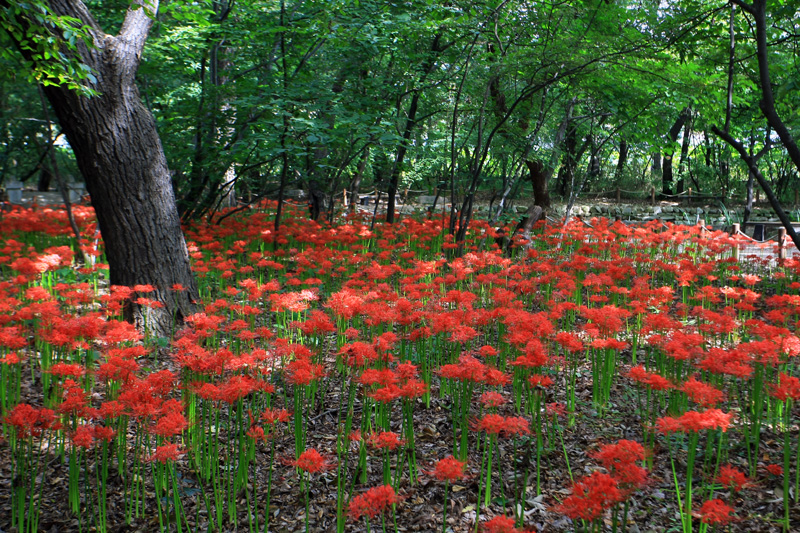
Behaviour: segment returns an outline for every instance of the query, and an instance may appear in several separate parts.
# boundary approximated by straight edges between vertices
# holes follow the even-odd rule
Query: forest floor
[[[286,321],[286,312],[268,308],[282,297],[298,297],[306,292],[319,299],[315,309],[329,314],[331,298],[347,283],[363,289],[363,298],[370,294],[383,295],[372,303],[380,308],[365,308],[352,322],[363,333],[375,334],[370,320],[399,298],[393,287],[402,287],[410,294],[417,289],[400,281],[400,275],[410,277],[415,268],[428,268],[439,277],[430,276],[429,297],[419,297],[418,306],[429,310],[425,319],[431,326],[440,314],[452,318],[451,331],[457,331],[462,311],[448,300],[470,293],[487,313],[499,309],[500,296],[507,298],[508,312],[520,312],[540,319],[549,308],[553,313],[553,327],[569,334],[581,334],[587,343],[575,357],[574,382],[568,364],[550,334],[542,336],[554,355],[550,361],[539,370],[553,379],[552,385],[540,391],[543,403],[566,405],[574,401],[574,410],[568,418],[555,417],[541,424],[542,438],[541,456],[536,458],[536,439],[527,434],[516,438],[499,438],[494,463],[492,498],[488,508],[479,504],[478,497],[483,487],[482,462],[477,431],[468,431],[469,452],[466,478],[450,486],[447,531],[454,533],[468,533],[495,516],[514,514],[515,499],[527,530],[545,533],[581,531],[580,521],[568,519],[557,506],[572,494],[571,483],[601,470],[594,454],[604,445],[626,439],[638,442],[650,441],[647,481],[641,489],[629,494],[626,525],[617,529],[631,533],[668,533],[682,530],[676,486],[684,490],[687,455],[686,443],[671,436],[653,434],[652,421],[644,420],[641,414],[646,393],[627,376],[635,360],[670,359],[663,356],[661,345],[655,343],[646,349],[640,347],[635,356],[629,347],[618,352],[607,400],[600,408],[595,400],[597,377],[589,357],[591,323],[579,313],[575,323],[564,322],[565,318],[551,309],[572,301],[573,293],[568,290],[552,292],[554,283],[537,277],[540,268],[555,269],[577,284],[576,273],[584,255],[594,263],[597,276],[634,263],[622,234],[596,227],[591,247],[582,240],[572,248],[578,258],[561,263],[560,251],[551,246],[543,246],[538,252],[537,261],[503,263],[504,280],[512,290],[499,290],[494,297],[485,289],[485,282],[500,289],[499,280],[486,282],[481,276],[496,276],[500,267],[489,262],[469,273],[469,278],[457,279],[453,273],[465,272],[462,260],[445,261],[439,252],[419,247],[413,256],[402,257],[411,238],[404,235],[396,236],[391,225],[381,229],[386,234],[370,235],[363,226],[361,238],[378,242],[381,236],[386,239],[375,251],[372,263],[360,261],[365,248],[355,244],[352,255],[339,244],[341,227],[332,228],[327,245],[308,246],[307,221],[296,213],[290,227],[292,243],[284,249],[293,251],[291,256],[284,255],[282,247],[273,256],[262,243],[239,239],[239,232],[259,231],[259,224],[269,225],[269,213],[251,214],[234,225],[235,232],[218,226],[193,228],[187,233],[191,242],[200,243],[197,258],[216,266],[200,277],[206,314],[217,315],[225,326],[212,343],[186,333],[187,338],[197,342],[197,349],[223,346],[243,355],[263,345],[239,343],[238,328],[254,331],[266,326],[276,335],[285,335],[290,339],[309,339],[299,334],[299,323]],[[221,527],[215,528],[216,519],[208,513],[219,509],[213,502],[212,488],[203,484],[188,454],[175,461],[177,490],[186,522],[183,526],[192,531],[263,531],[265,518],[265,488],[272,479],[269,531],[291,533],[304,531],[307,519],[310,532],[336,531],[337,479],[346,479],[351,497],[362,493],[364,489],[382,484],[384,475],[381,451],[371,449],[366,464],[366,478],[362,483],[357,458],[360,443],[348,443],[348,453],[338,454],[338,466],[311,476],[308,513],[300,478],[291,463],[295,456],[295,436],[290,428],[279,431],[272,441],[256,443],[254,457],[247,470],[247,484],[235,494],[222,494],[223,501],[235,502],[235,511],[229,505],[221,515]],[[759,444],[753,457],[753,448],[745,444],[749,421],[745,411],[751,397],[739,381],[729,376],[710,376],[704,372],[705,379],[719,378],[718,385],[725,387],[724,408],[735,416],[727,432],[704,432],[698,443],[698,474],[694,495],[697,504],[712,496],[725,499],[735,510],[735,518],[723,530],[731,532],[780,532],[784,509],[784,496],[790,498],[790,531],[800,531],[800,510],[792,482],[790,494],[783,495],[782,478],[769,472],[766,466],[782,464],[785,435],[792,444],[792,462],[796,453],[799,435],[797,423],[782,429],[775,419],[776,404],[772,403],[759,430]],[[743,278],[740,273],[763,274],[763,287],[752,315],[731,305],[720,310],[720,321],[727,317],[733,321],[735,332],[727,337],[724,346],[734,338],[743,343],[745,338],[758,339],[770,336],[749,324],[747,317],[758,316],[765,328],[777,315],[763,301],[768,297],[779,293],[796,294],[797,288],[788,289],[788,282],[798,275],[788,270],[779,279],[743,263],[728,270],[731,264],[727,259],[716,259],[713,253],[702,252],[692,256],[690,248],[684,247],[679,257],[663,255],[672,261],[652,260],[644,265],[638,265],[637,279],[653,284],[654,291],[662,283],[669,288],[669,305],[652,304],[647,313],[678,324],[697,337],[690,337],[691,350],[697,350],[693,365],[722,342],[715,335],[699,336],[700,318],[689,313],[685,298],[706,302],[705,297],[722,307],[724,303],[719,295],[731,295],[731,284],[743,290],[742,280],[749,282],[757,277]],[[454,431],[452,385],[435,373],[430,380],[430,405],[421,398],[413,399],[414,453],[419,463],[419,475],[416,480],[409,477],[410,448],[402,447],[388,456],[400,499],[396,506],[396,525],[387,512],[386,530],[432,532],[441,530],[444,499],[444,485],[430,474],[436,461],[453,453],[455,440],[461,435]],[[31,499],[42,512],[38,530],[50,533],[69,533],[98,530],[91,518],[96,511],[97,448],[93,448],[81,470],[89,475],[82,478],[80,499],[82,511],[79,515],[68,510],[70,467],[64,456],[49,452],[44,455],[46,475],[38,474],[33,481],[39,492]],[[314,349],[319,355],[318,361],[324,366],[313,399],[303,410],[306,440],[333,463],[337,460],[337,445],[342,425],[345,384],[350,378],[344,376],[337,358],[343,337],[339,334],[322,335]],[[113,460],[107,486],[107,519],[109,532],[151,532],[159,529],[158,501],[174,515],[175,510],[169,498],[162,495],[157,501],[151,478],[155,462],[145,463],[141,473],[123,476]],[[23,353],[27,354],[20,380],[21,398],[34,405],[43,405],[43,374],[40,367],[41,346],[51,341],[50,331],[34,316],[21,311],[36,292],[28,292],[28,285],[15,286],[6,270],[0,299],[5,305],[0,313],[5,324],[18,322],[25,332]],[[58,270],[59,277],[72,282],[57,285],[52,278],[46,290],[57,295],[64,315],[51,318],[53,327],[74,328],[79,321],[105,312],[99,298],[107,293],[105,277],[78,270],[78,264]],[[500,314],[483,324],[476,318],[471,322],[478,336],[474,342],[449,341],[448,333],[440,333],[437,342],[408,349],[405,355],[420,364],[427,358],[454,363],[462,351],[477,356],[479,344],[508,348],[514,354],[525,351],[524,344],[518,346],[506,338],[514,329],[500,335]],[[261,267],[257,274],[280,277],[282,289],[274,294],[267,294],[257,305],[262,306],[256,322],[234,321],[234,311],[225,311],[248,301],[238,288],[257,283],[255,278],[242,277],[237,285],[227,283],[225,262],[235,253],[244,265],[269,257],[277,261]],[[148,346],[148,354],[134,359],[143,379],[135,378],[131,383],[136,384],[161,371],[171,372],[176,384],[170,395],[180,398],[183,391],[196,386],[193,382],[177,383],[183,376],[176,347],[169,347],[165,338],[161,345],[151,342]],[[2,533],[14,533],[11,521],[11,491],[25,482],[13,470],[13,458],[7,442],[0,442],[0,526]],[[291,376],[281,369],[266,377],[277,392],[270,393],[271,407],[293,411]],[[752,475],[745,487],[737,492],[716,482],[714,474],[719,466],[721,461]],[[226,433],[220,426],[233,419],[232,408],[216,403],[222,421],[205,428],[222,451],[235,447],[234,433]],[[586,286],[578,290],[580,302],[607,303],[611,285],[598,279],[585,279]],[[693,260],[699,265],[710,265],[703,283],[691,287],[692,292],[680,290],[677,277],[690,269]],[[140,510],[144,517],[134,517],[126,524],[125,515],[131,504],[129,491],[131,479],[145,484]],[[152,422],[131,422],[127,426],[126,453],[130,458],[139,453],[136,443],[142,427],[148,432]],[[513,399],[517,385],[507,384],[497,387],[508,401],[498,408],[498,413],[509,417],[521,414]],[[236,454],[219,452],[220,483],[238,467]],[[91,389],[87,400],[96,407],[109,400],[110,389],[97,381]],[[398,401],[389,407],[390,430],[402,434]],[[373,409],[366,401],[366,391],[359,390],[351,417]],[[74,290],[91,292],[89,299],[73,307],[64,296]],[[14,253],[36,257],[43,242],[52,246],[53,240],[47,236],[36,246],[18,248]],[[76,353],[85,355],[87,344],[101,351],[105,342],[96,338],[79,344]],[[636,287],[632,278],[622,277],[618,279],[620,294],[627,294]],[[365,532],[368,526],[362,521],[347,521],[345,531]],[[484,412],[477,403],[477,389],[471,401],[470,417],[473,421]],[[698,238],[696,228],[676,230],[675,239]],[[387,327],[405,341],[409,338],[409,329],[390,323]],[[224,369],[226,380],[240,375],[241,362]],[[74,280],[94,280],[100,291],[95,295],[88,281],[81,289]],[[703,531],[697,507],[692,507],[695,530]],[[433,232],[431,247],[441,250],[443,237]],[[278,352],[277,343],[264,336],[263,347]],[[612,513],[606,512],[601,520],[607,530],[611,530]],[[382,271],[394,272],[391,286],[383,282]],[[30,279],[30,288],[37,287],[46,278],[38,275]],[[571,229],[576,239],[586,237],[581,226]],[[270,447],[274,441],[278,457],[273,464],[270,459]],[[371,531],[383,530],[383,525],[374,520]],[[783,368],[796,373],[796,367],[782,362]],[[336,262],[345,270],[337,270],[325,261]],[[701,241],[709,250],[716,246],[715,242]],[[306,281],[312,284],[312,291],[299,291],[299,287],[309,286]],[[613,259],[603,259],[611,248],[615,255]],[[213,375],[207,379],[221,380],[223,376]],[[628,334],[621,331],[620,336],[630,341]],[[421,236],[413,245],[420,246],[423,240]],[[256,500],[260,503],[256,509],[251,502]],[[619,309],[609,305],[609,313]],[[784,278],[787,284],[775,285]],[[663,267],[657,274],[650,270]],[[654,237],[663,237],[663,233],[654,233]],[[563,300],[555,302],[555,293]],[[226,349],[228,358],[235,355]],[[306,320],[311,321],[313,316],[305,315]],[[664,403],[662,414],[668,413]],[[363,422],[371,426],[371,418]],[[677,339],[682,330],[675,330]],[[431,258],[425,262],[417,257]],[[17,232],[16,239],[25,237]],[[254,246],[249,252],[244,246]],[[706,312],[702,308],[692,313]],[[757,366],[755,359],[748,364]],[[237,435],[242,438],[244,428]],[[510,366],[504,370],[511,374]]]

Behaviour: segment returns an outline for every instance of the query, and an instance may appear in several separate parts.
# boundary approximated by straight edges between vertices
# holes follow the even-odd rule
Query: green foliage
[[[722,0],[669,2],[595,1],[558,3],[522,0],[442,3],[419,0],[405,2],[293,0],[164,2],[156,16],[137,76],[143,99],[155,114],[185,216],[199,216],[212,211],[229,177],[234,176],[240,191],[274,194],[285,162],[290,186],[339,194],[363,168],[362,188],[385,187],[401,143],[406,148],[399,187],[429,190],[452,183],[459,198],[470,191],[475,176],[478,190],[519,191],[528,174],[524,161],[538,160],[549,171],[552,190],[570,190],[558,181],[580,182],[588,173],[587,189],[604,190],[619,186],[644,192],[660,182],[659,169],[652,168],[656,155],[673,153],[675,178],[705,193],[720,192],[741,198],[746,172],[735,154],[708,132],[726,121],[730,4]],[[5,31],[1,44],[19,43],[23,55],[4,45],[0,50],[4,72],[2,100],[12,105],[4,116],[4,164],[30,165],[23,153],[33,134],[30,125],[14,117],[38,115],[25,107],[31,91],[24,81],[65,84],[91,95],[92,73],[73,58],[76,47],[91,46],[90,32],[77,20],[53,16],[44,2],[5,1],[0,16]],[[758,153],[768,136],[758,103],[761,98],[752,27],[739,8],[733,16],[735,54],[730,132]],[[800,79],[797,74],[799,28],[797,6],[790,2],[772,2],[769,14],[770,63],[779,112],[793,132],[800,132]],[[119,29],[129,3],[122,0],[93,0],[86,2],[102,30],[112,35]],[[762,161],[776,188],[786,194],[798,180],[779,145]],[[680,162],[683,129],[673,143],[666,133],[687,108],[692,116],[686,161]],[[628,157],[618,172],[620,139],[627,141]],[[414,122],[407,128],[412,100],[418,105]],[[36,21],[29,28],[19,18]]]

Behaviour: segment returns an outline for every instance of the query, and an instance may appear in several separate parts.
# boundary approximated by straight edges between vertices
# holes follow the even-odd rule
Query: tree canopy
[[[712,131],[716,125],[758,158],[757,164],[779,200],[798,187],[797,165],[765,110],[760,60],[766,64],[775,113],[793,138],[799,129],[798,6],[793,2],[604,0],[573,2],[510,0],[434,2],[421,0],[399,2],[286,0],[253,1],[169,1],[157,11],[136,78],[144,103],[156,118],[182,218],[214,216],[230,191],[246,200],[283,195],[289,189],[305,189],[316,206],[315,216],[348,193],[374,189],[389,195],[389,220],[394,220],[394,198],[409,189],[443,197],[461,214],[451,225],[456,232],[477,194],[533,201],[547,208],[552,196],[566,200],[582,191],[620,188],[645,196],[651,188],[670,196],[687,190],[744,203],[750,170],[735,149]],[[79,20],[58,15],[48,2],[0,1],[4,29],[0,94],[2,121],[0,165],[4,176],[31,180],[44,166],[44,119],[30,83],[65,85],[92,96],[95,72],[69,52],[83,41],[92,47],[91,34]],[[130,3],[120,0],[85,1],[103,31],[113,35],[121,26]],[[763,11],[764,56],[759,59],[757,12]],[[32,14],[36,24],[23,27],[17,21],[20,10]],[[61,143],[61,157],[67,170],[73,167],[68,147]]]

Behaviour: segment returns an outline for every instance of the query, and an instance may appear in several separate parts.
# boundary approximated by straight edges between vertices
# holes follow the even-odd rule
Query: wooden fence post
[[[621,191],[619,187],[617,187],[616,190],[616,203],[619,204],[621,200]]]
[[[690,206],[691,205],[692,199],[692,190],[690,186],[688,189],[687,202]]]
[[[787,253],[785,243],[786,233],[786,228],[781,227],[778,231],[778,259],[786,259]]]
[[[651,189],[651,205],[655,205],[655,186],[652,186]]]
[[[734,223],[732,229],[732,234],[735,239],[737,239],[740,232],[740,223]],[[739,252],[739,246],[738,241],[734,246],[733,253],[733,258],[738,262],[740,253]]]

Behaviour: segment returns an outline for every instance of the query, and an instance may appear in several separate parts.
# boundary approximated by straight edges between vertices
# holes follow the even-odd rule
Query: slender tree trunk
[[[748,222],[752,213],[753,206],[754,202],[754,184],[755,176],[753,172],[749,171],[748,175],[748,179],[746,185],[746,200],[744,209],[743,220],[744,224]]]
[[[678,169],[678,181],[676,187],[678,195],[684,191],[684,180],[683,175],[684,171],[684,167],[687,162],[687,158],[690,145],[690,139],[692,131],[692,120],[687,120],[684,129],[681,150],[681,154]]]
[[[620,140],[619,151],[619,155],[617,163],[615,170],[615,181],[618,186],[620,182],[625,165],[627,161],[629,149],[627,142],[624,138]]]
[[[364,150],[363,156],[357,167],[356,172],[349,186],[349,191],[350,211],[354,213],[357,211],[357,207],[359,200],[359,192],[361,183],[369,158],[370,149],[368,145]]]
[[[672,159],[674,150],[670,148],[663,154],[662,179],[662,193],[666,195],[672,195],[673,168],[673,163]],[[668,136],[670,143],[675,143],[681,130],[689,116],[689,108],[684,108],[669,131]]]

